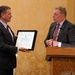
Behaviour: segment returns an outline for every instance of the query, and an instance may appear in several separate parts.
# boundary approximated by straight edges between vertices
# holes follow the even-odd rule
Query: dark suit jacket
[[[15,47],[15,37],[13,32],[12,32],[14,37],[14,39],[13,37],[14,41],[13,43],[12,38],[10,34],[6,28],[1,24],[1,21],[0,23],[0,69],[11,69],[16,67],[16,58],[15,54],[17,53],[17,47]],[[12,31],[12,30],[11,29],[11,31]]]
[[[63,42],[62,43],[61,47],[75,47],[75,25],[74,25],[67,20],[65,20],[60,30],[57,41],[59,42]],[[46,40],[52,39],[53,38],[53,34],[55,29],[56,24],[57,23],[53,22],[50,27],[49,30],[48,34],[44,42],[46,47],[47,47],[46,42]],[[47,56],[47,60],[50,60],[49,57],[50,56]]]

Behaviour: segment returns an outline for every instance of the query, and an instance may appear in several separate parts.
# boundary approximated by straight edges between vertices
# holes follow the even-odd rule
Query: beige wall
[[[12,12],[13,18],[12,16],[12,21],[9,23],[15,34],[17,33],[17,30],[22,29],[26,30],[29,29],[35,30],[34,29],[38,31],[37,38],[36,37],[36,42],[34,51],[28,52],[29,53],[18,52],[17,62],[17,66],[15,75],[50,75],[49,71],[50,69],[50,62],[47,62],[45,59],[46,53],[46,49],[44,45],[44,40],[47,34],[49,27],[50,23],[53,21],[52,17],[53,11],[56,6],[61,6],[59,5],[66,7],[67,9],[67,13],[68,11],[67,16],[68,20],[72,22],[73,23],[75,23],[75,8],[74,10],[75,4],[75,0],[0,0],[0,5],[8,5],[12,8]]]
[[[68,0],[67,1],[67,7],[66,5],[67,9],[68,13],[67,11],[67,16],[68,20],[72,22],[73,23],[75,23],[75,0],[68,1]]]

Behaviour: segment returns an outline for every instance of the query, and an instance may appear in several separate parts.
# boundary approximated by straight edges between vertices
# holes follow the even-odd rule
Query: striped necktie
[[[59,28],[60,24],[57,24],[53,35],[53,40],[57,40]]]

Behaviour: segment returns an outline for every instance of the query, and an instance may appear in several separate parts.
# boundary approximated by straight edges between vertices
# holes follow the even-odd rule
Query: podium
[[[46,54],[49,55],[52,60],[50,62],[50,75],[75,75],[75,48],[71,48],[70,46],[70,48],[64,47],[47,47],[46,50]]]

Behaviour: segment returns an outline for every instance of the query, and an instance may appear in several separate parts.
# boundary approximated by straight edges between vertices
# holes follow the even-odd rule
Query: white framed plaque
[[[18,30],[17,32],[18,38],[17,36],[16,47],[20,48],[18,47],[23,47],[29,49],[30,50],[34,50],[35,42],[36,40],[37,30]]]

